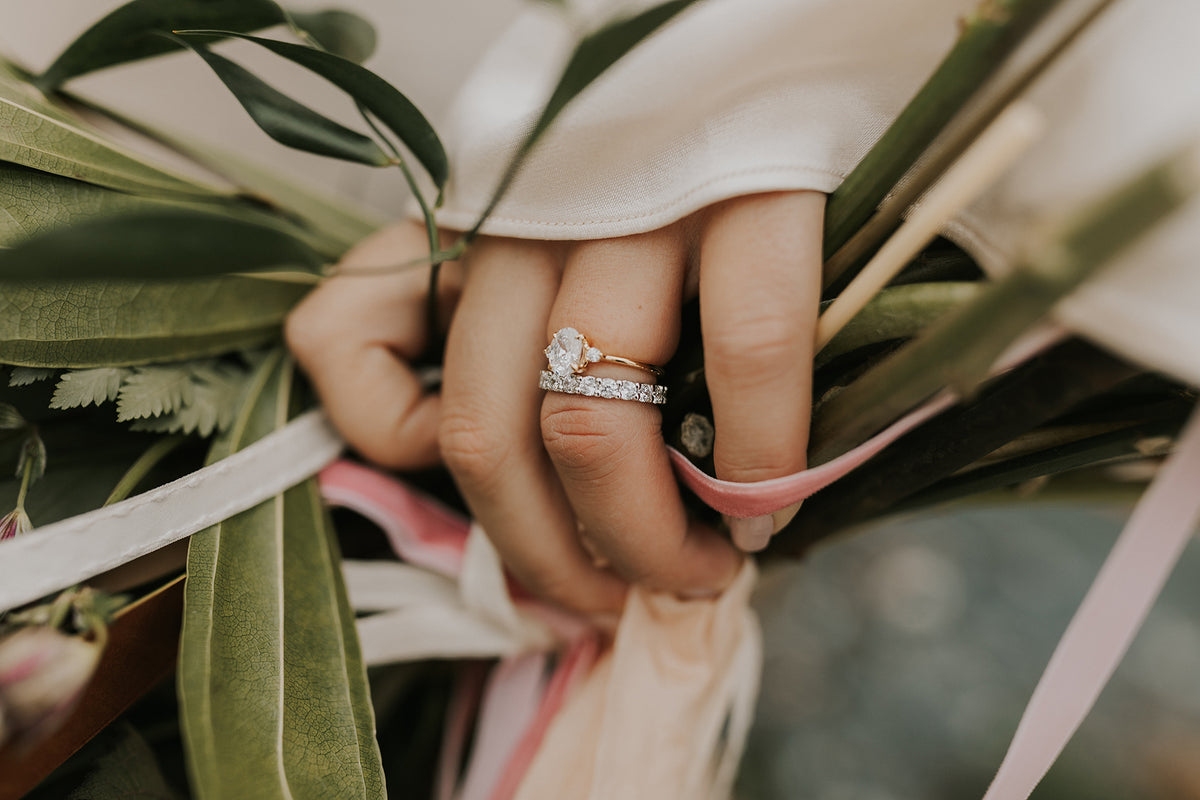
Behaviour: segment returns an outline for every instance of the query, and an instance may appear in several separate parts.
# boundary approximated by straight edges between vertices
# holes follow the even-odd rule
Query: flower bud
[[[21,629],[0,640],[0,744],[11,737],[31,743],[53,732],[67,717],[74,707],[96,668],[102,648],[99,643],[77,636],[72,636],[48,627],[32,627]]]
[[[6,540],[22,534],[32,529],[32,524],[30,519],[23,508],[17,508],[10,512],[2,518],[0,518],[0,541]]]

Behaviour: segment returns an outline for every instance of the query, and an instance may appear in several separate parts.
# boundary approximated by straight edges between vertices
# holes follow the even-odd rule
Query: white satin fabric
[[[860,159],[954,43],[958,18],[977,4],[970,0],[707,0],[694,6],[628,56],[571,104],[535,152],[484,230],[522,238],[583,239],[618,236],[653,230],[723,198],[759,191],[804,188],[830,192]],[[1034,89],[1032,98],[1049,118],[1050,132],[1006,179],[946,230],[995,274],[1011,264],[1028,235],[1200,131],[1200,4],[1191,0],[1121,0]],[[468,227],[485,203],[510,155],[544,102],[577,35],[598,21],[654,3],[595,0],[573,3],[567,16],[545,4],[533,4],[498,38],[464,86],[445,132],[455,174],[441,221],[450,227]],[[1200,246],[1200,203],[1195,203],[1055,311],[1070,327],[1139,362],[1200,384],[1200,271],[1193,263]],[[1067,1],[1062,16],[1070,17],[1089,3]]]

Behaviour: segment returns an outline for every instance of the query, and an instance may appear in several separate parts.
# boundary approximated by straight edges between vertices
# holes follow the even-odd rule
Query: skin
[[[442,319],[450,318],[441,393],[426,393],[409,363],[424,347],[426,270],[354,273],[355,268],[405,262],[427,252],[421,227],[405,222],[378,233],[347,254],[338,276],[327,280],[294,310],[286,326],[288,345],[313,381],[334,424],[360,453],[383,466],[404,470],[444,462],[513,575],[537,595],[571,609],[602,617],[620,612],[629,583],[636,583],[688,597],[712,596],[734,579],[745,552],[761,549],[795,509],[762,518],[730,521],[732,540],[687,518],[669,463],[656,406],[543,391],[536,386],[546,343],[559,327],[574,326],[605,352],[659,365],[669,360],[678,344],[680,309],[684,299],[699,293],[708,384],[713,403],[717,478],[755,482],[804,469],[810,411],[812,350],[818,304],[824,195],[805,191],[752,195],[721,202],[657,231],[617,239],[565,242],[480,238],[462,263],[447,264],[443,274]],[[603,363],[591,366],[587,374],[645,381],[650,376],[631,367]]]

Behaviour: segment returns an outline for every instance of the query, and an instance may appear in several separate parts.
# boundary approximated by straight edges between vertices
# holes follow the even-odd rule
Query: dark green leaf
[[[404,143],[425,168],[439,190],[444,186],[448,173],[448,163],[444,148],[432,126],[411,101],[384,80],[370,71],[342,57],[306,46],[223,31],[189,31],[182,34],[232,36],[256,43],[287,59],[320,75],[343,90],[381,121]]]
[[[272,227],[207,212],[184,210],[163,210],[92,219],[29,238],[0,253],[0,280],[150,279],[169,280],[287,267],[317,272],[326,260],[297,238]]]
[[[307,152],[375,166],[386,166],[392,163],[391,159],[372,139],[346,127],[300,103],[275,89],[238,64],[203,47],[189,43],[189,47],[204,59],[261,129],[279,143]]]
[[[508,166],[486,209],[468,234],[468,238],[473,238],[507,190],[525,159],[556,118],[568,104],[604,72],[635,47],[676,16],[694,4],[697,0],[671,0],[630,17],[610,23],[585,37],[579,42],[567,64],[552,94],[530,132],[523,141]]]
[[[85,779],[72,791],[66,800],[128,800],[133,797],[142,800],[175,800],[178,796],[167,784],[148,744],[127,721],[102,732],[102,752],[89,770]]]
[[[374,737],[374,721],[351,611],[340,576],[340,562],[315,481],[310,480],[192,537],[189,548],[179,678],[181,721],[195,796],[202,799],[299,797],[382,798],[385,794],[380,755]],[[278,351],[263,364],[252,380],[235,423],[213,446],[210,462],[223,458],[285,425],[289,418],[291,366]]]
[[[330,9],[317,12],[292,12],[290,16],[295,25],[310,36],[324,49],[357,63],[362,63],[373,54],[376,48],[376,36],[374,28],[369,22],[357,15],[341,9]]]
[[[14,282],[0,283],[0,362],[34,367],[73,368],[133,365],[198,358],[277,341],[285,315],[310,288],[296,283],[229,276],[198,280],[159,282],[63,281],[50,283]]]
[[[103,68],[179,50],[181,43],[152,34],[183,28],[203,27],[247,31],[265,28],[284,22],[283,10],[272,0],[133,0],[104,17],[75,40],[35,82],[45,91],[53,90],[71,78]]]

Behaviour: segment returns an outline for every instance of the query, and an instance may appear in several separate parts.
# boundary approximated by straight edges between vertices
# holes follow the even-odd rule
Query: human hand
[[[483,238],[474,245],[465,263],[445,266],[447,306],[462,285],[446,345],[442,395],[422,394],[408,363],[423,346],[425,271],[332,278],[299,306],[288,320],[288,343],[312,378],[335,425],[368,458],[399,469],[432,463],[439,451],[472,510],[518,581],[545,599],[588,613],[603,614],[620,610],[628,580],[693,597],[719,591],[735,576],[741,557],[722,535],[688,518],[668,460],[658,410],[649,404],[541,391],[536,378],[546,364],[542,350],[555,330],[573,326],[604,352],[652,364],[664,364],[676,349],[682,300],[699,291],[708,385],[714,408],[716,477],[739,482],[787,475],[805,467],[824,196],[814,192],[787,192],[728,200],[658,231],[618,239],[561,243]],[[344,260],[343,271],[418,258],[426,249],[420,228],[405,224],[372,237]],[[730,521],[734,540],[744,550],[761,549],[779,524],[768,518]],[[589,375],[647,381],[646,372],[602,361],[589,367]]]

